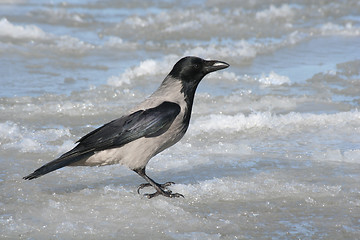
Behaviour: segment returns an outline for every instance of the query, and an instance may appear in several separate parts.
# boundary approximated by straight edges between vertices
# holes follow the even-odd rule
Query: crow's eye
[[[199,69],[200,67],[200,65],[199,64],[195,64],[194,67],[195,69]]]

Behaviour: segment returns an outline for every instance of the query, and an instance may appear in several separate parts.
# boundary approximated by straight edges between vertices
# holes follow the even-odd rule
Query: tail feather
[[[36,170],[32,173],[24,177],[23,178],[23,179],[28,180],[34,179],[53,171],[84,159],[89,157],[95,153],[92,152],[88,152],[84,154],[80,154],[70,155],[64,156],[64,155],[44,165]]]

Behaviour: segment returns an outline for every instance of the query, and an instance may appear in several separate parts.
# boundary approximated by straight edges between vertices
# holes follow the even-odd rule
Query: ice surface
[[[221,1],[217,0],[197,1],[116,1],[105,1],[0,1],[0,164],[0,239],[360,239],[360,143],[360,73],[360,35],[359,0],[332,1]],[[158,197],[150,200],[136,192],[137,186],[144,181],[132,171],[121,166],[63,168],[32,181],[23,181],[22,177],[69,150],[80,137],[105,123],[121,116],[155,90],[178,59],[189,54],[228,62],[231,66],[225,70],[209,74],[198,87],[188,132],[180,142],[153,158],[147,166],[147,174],[158,182],[175,181],[170,190],[184,194],[185,198],[169,199]],[[154,191],[149,187],[141,193]]]
[[[257,12],[255,16],[257,20],[262,20],[269,21],[274,18],[290,18],[294,16],[294,11],[288,4],[284,4],[278,7],[277,7],[273,5],[270,5],[269,9],[267,9]]]
[[[110,36],[106,43],[105,41],[104,46],[104,47],[111,48],[121,49],[125,51],[126,50],[135,50],[138,44],[134,43],[127,42],[121,38],[117,37]]]
[[[271,72],[270,72],[268,76],[266,76],[262,75],[259,79],[258,81],[263,84],[266,85],[275,85],[290,84],[291,82],[288,76],[282,76],[277,74],[273,71]]]
[[[160,74],[165,75],[170,71],[172,67],[170,63],[175,61],[180,58],[179,57],[174,55],[170,55],[159,61],[155,61],[157,60],[150,59],[140,62],[139,66],[131,68],[124,70],[126,71],[120,75],[122,76],[117,77],[113,76],[109,79],[108,80],[108,84],[114,86],[120,86],[124,83],[128,83],[129,84],[132,79],[151,76]]]
[[[360,114],[357,110],[353,112],[345,112],[333,114],[321,114],[299,113],[292,112],[285,115],[274,115],[269,112],[253,113],[247,116],[243,114],[229,115],[216,115],[212,114],[204,117],[199,117],[194,123],[194,129],[191,134],[196,134],[202,132],[212,132],[216,131],[225,132],[240,132],[252,129],[260,129],[265,128],[281,132],[284,134],[290,131],[298,131],[310,127],[324,127],[328,128],[332,126],[337,126],[355,123],[360,119]]]
[[[211,44],[205,47],[199,46],[196,47],[192,49],[190,49],[185,52],[185,55],[192,55],[199,56],[214,57],[218,56],[219,57],[235,57],[251,58],[255,57],[257,52],[256,47],[249,43],[243,40],[234,43],[230,45],[220,47],[214,44]]]
[[[344,25],[335,24],[330,22],[323,25],[322,25],[320,30],[323,35],[336,35],[355,36],[359,36],[360,34],[360,28],[358,27],[354,27],[352,23],[350,22],[348,22]]]
[[[17,39],[40,39],[45,40],[49,38],[49,37],[43,30],[38,27],[34,25],[27,25],[23,26],[15,25],[9,22],[6,18],[2,18],[0,21],[0,36],[3,37],[7,37]]]
[[[54,146],[52,142],[62,138],[71,136],[69,129],[43,129],[33,130],[29,131],[26,127],[18,125],[12,122],[6,122],[4,123],[0,123],[0,133],[1,147],[6,150],[10,149],[22,152],[35,152],[49,151],[50,149],[57,150],[59,146]]]
[[[57,9],[43,8],[45,9],[40,9],[32,11],[30,13],[32,16],[41,18],[46,19],[47,22],[53,24],[67,24],[71,26],[81,26],[85,24],[87,20],[85,14],[81,14],[70,12],[65,9]]]

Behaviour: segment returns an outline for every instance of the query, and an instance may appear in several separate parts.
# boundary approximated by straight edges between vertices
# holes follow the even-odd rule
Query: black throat
[[[199,83],[189,82],[182,82],[182,87],[181,91],[184,95],[186,106],[183,122],[188,126],[190,121],[194,99],[196,90]]]

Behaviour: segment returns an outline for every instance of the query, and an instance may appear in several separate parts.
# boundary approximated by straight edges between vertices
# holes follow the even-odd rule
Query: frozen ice
[[[360,34],[360,28],[355,26],[350,22],[348,22],[344,25],[335,24],[330,22],[323,24],[320,29],[322,34],[325,35],[336,35],[355,36],[359,36]]]
[[[113,76],[108,79],[108,84],[114,86],[120,86],[124,83],[125,83],[129,84],[132,79],[162,74],[165,75],[170,71],[172,66],[171,67],[170,62],[174,62],[174,59],[178,59],[178,56],[170,55],[166,56],[162,59],[163,60],[157,61],[152,59],[148,59],[141,62],[140,62],[139,66],[129,68],[124,71],[119,77]]]
[[[112,36],[110,37],[109,37],[107,41],[104,43],[104,47],[115,48],[125,50],[132,50],[136,49],[137,45],[136,43],[133,43],[125,41],[121,38]]]
[[[359,217],[360,175],[360,79],[359,68],[360,4],[357,0],[331,1],[236,1],[205,0],[197,1],[38,1],[0,0],[0,164],[0,239],[262,239],[360,239]],[[176,182],[168,189],[183,194],[186,198],[172,199],[161,197],[149,199],[135,191],[143,179],[124,166],[86,167],[66,167],[31,181],[24,181],[22,177],[74,147],[80,137],[105,123],[122,116],[156,89],[177,60],[188,55],[229,62],[230,68],[206,76],[197,88],[189,130],[180,142],[151,159],[147,167],[147,174],[158,182]],[[154,189],[146,188],[141,193],[152,193]]]
[[[262,112],[252,113],[246,116],[247,115],[241,113],[234,115],[216,114],[200,117],[194,122],[194,128],[190,134],[198,134],[202,132],[206,132],[223,131],[231,133],[232,132],[238,132],[256,128],[260,129],[264,128],[268,129],[272,129],[276,131],[283,131],[283,133],[290,131],[298,131],[305,127],[319,127],[324,126],[327,128],[333,126],[340,126],[356,122],[360,119],[360,113],[356,110],[351,112],[345,112],[333,114],[321,114],[299,113],[292,112],[284,115],[275,115],[270,112]]]
[[[288,4],[284,4],[279,7],[272,5],[267,9],[260,11],[256,13],[256,19],[259,20],[264,20],[268,21],[272,19],[273,18],[290,18],[294,16],[294,10]]]
[[[205,47],[199,46],[196,47],[185,52],[185,55],[205,56],[205,58],[213,57],[226,57],[224,56],[233,57],[237,56],[235,57],[251,58],[255,57],[257,52],[256,47],[246,41],[242,40],[242,41],[235,42],[235,43],[229,46],[222,46],[220,47],[213,44],[211,44]]]
[[[7,18],[2,18],[0,21],[0,36],[4,37],[8,37],[16,39],[41,39],[45,40],[49,38],[49,35],[47,34],[40,28],[35,25],[24,25],[26,26],[17,25],[13,24],[6,19]]]
[[[259,79],[258,81],[263,84],[266,85],[278,85],[289,84],[291,83],[289,77],[280,75],[275,73],[274,71],[271,71],[268,76],[266,76],[262,75]]]

